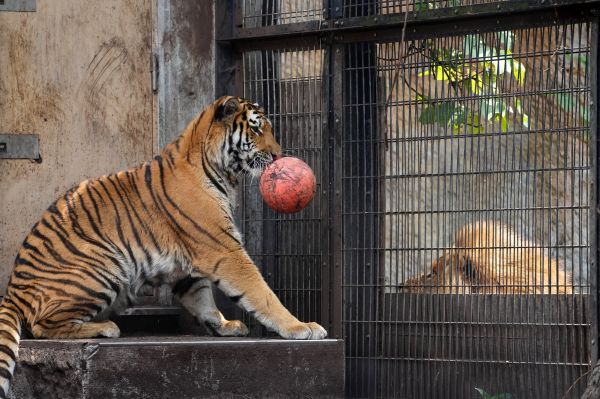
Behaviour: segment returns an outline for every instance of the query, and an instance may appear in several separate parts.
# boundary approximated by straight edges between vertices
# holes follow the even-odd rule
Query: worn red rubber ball
[[[314,196],[316,191],[316,179],[312,170],[306,163],[299,159],[294,157],[284,157],[276,160],[269,165],[264,171],[260,180],[260,191],[264,200],[270,208],[276,211],[284,213],[292,213],[297,212],[305,208],[310,202]]]

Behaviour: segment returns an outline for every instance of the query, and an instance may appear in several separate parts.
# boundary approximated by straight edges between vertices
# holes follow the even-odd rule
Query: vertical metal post
[[[590,141],[590,158],[592,162],[591,203],[591,222],[592,230],[590,236],[591,250],[590,267],[590,342],[592,367],[598,362],[598,344],[599,334],[598,323],[600,315],[600,309],[598,299],[600,285],[598,280],[599,276],[598,270],[600,259],[600,246],[598,242],[600,238],[600,186],[599,181],[600,161],[599,144],[600,136],[598,116],[600,96],[600,90],[598,86],[600,82],[600,73],[597,65],[600,48],[599,37],[599,24],[600,18],[596,17],[593,21],[591,27],[591,52],[590,56],[591,80],[591,99],[590,104],[591,110]]]
[[[216,70],[215,95],[218,97],[223,95],[242,94],[242,72],[241,68],[242,58],[242,54],[236,51],[231,44],[218,41],[216,43]],[[230,36],[234,28],[241,20],[241,10],[239,2],[230,0],[215,2],[215,29],[217,38]]]
[[[275,282],[281,273],[282,265],[279,265],[281,258],[277,256],[281,254],[287,240],[292,239],[289,237],[280,237],[278,233],[278,218],[268,207],[265,203],[261,203],[262,209],[257,211],[262,215],[262,232],[261,236],[262,244],[262,262],[261,266],[264,278],[272,289],[275,285]],[[262,94],[261,98],[262,104],[268,113],[275,115],[280,113],[277,100],[280,96],[279,89],[279,52],[262,50],[260,56],[260,66],[259,75],[262,82]],[[269,0],[263,0],[263,14],[268,15],[263,20],[263,24],[272,23],[272,16],[275,11],[274,7]],[[276,137],[279,141],[281,144],[281,137]],[[280,295],[281,301],[285,300]]]
[[[343,14],[344,0],[328,0],[329,4],[329,9],[327,15],[328,15],[330,19],[334,20],[335,19],[342,18]]]
[[[235,50],[234,46],[230,44],[217,41],[216,48],[215,97],[219,97],[225,95],[243,95],[243,79],[242,60],[243,54]],[[229,35],[234,26],[240,26],[242,21],[241,2],[231,0],[215,2],[215,29],[217,38]],[[216,304],[227,319],[241,319],[243,314],[240,308],[238,307],[218,289],[213,289]],[[240,209],[245,204],[238,204],[236,212],[237,221],[241,220],[240,215]],[[238,199],[243,197],[238,191]]]
[[[347,45],[347,53],[344,60],[344,111],[343,168],[343,189],[349,190],[352,194],[344,195],[342,215],[344,219],[343,240],[343,258],[344,280],[346,300],[344,307],[350,315],[349,320],[352,326],[346,336],[350,334],[357,343],[348,346],[349,356],[353,357],[357,375],[362,375],[361,382],[351,387],[351,393],[361,396],[373,397],[377,395],[379,370],[379,327],[377,322],[379,305],[379,250],[381,243],[378,225],[379,217],[377,180],[379,153],[377,128],[376,105],[377,94],[376,47],[375,43],[359,43]]]
[[[244,10],[243,5],[244,7],[244,1],[242,0],[237,0],[239,1],[234,1],[234,4],[230,4],[229,6],[232,11],[233,15],[233,19],[232,20],[235,26],[238,27],[243,27],[244,23]],[[214,3],[219,4],[217,3],[222,3],[221,1],[217,1]],[[228,2],[223,2],[226,3],[231,3],[231,1],[226,1]]]
[[[343,305],[343,284],[342,215],[342,170],[343,128],[342,122],[343,118],[343,76],[344,46],[339,44],[328,46],[330,55],[329,68],[330,85],[328,103],[329,116],[328,129],[330,133],[329,140],[330,196],[330,218],[331,284],[331,338],[344,338],[344,331],[342,323]]]
[[[330,120],[331,106],[330,99],[332,87],[331,82],[332,78],[330,68],[331,46],[323,40],[321,43],[323,53],[321,74],[322,82],[322,96],[321,100],[322,118],[320,127],[322,131],[321,174],[323,180],[321,191],[317,195],[321,196],[321,229],[322,233],[321,240],[322,244],[321,251],[321,319],[322,325],[326,326],[331,337],[334,331],[332,318],[333,312],[332,306],[333,290],[333,273],[332,256],[331,227],[332,207],[331,209],[332,168],[330,162],[333,150],[332,143],[331,121]]]

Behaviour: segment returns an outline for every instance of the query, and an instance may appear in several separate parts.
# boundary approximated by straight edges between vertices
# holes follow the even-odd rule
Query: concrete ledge
[[[190,337],[138,337],[134,338],[81,340],[22,340],[19,354],[19,359],[13,383],[13,399],[46,398],[79,399],[114,398],[126,399],[201,398],[270,398],[289,397],[332,398],[343,397],[344,381],[344,357],[343,340],[296,341],[268,339]]]

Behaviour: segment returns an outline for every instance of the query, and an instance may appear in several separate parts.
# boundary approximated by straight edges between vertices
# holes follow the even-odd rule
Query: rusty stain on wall
[[[4,290],[17,250],[28,231],[55,198],[77,182],[139,164],[152,157],[154,136],[153,103],[150,64],[152,45],[152,0],[107,0],[100,2],[74,2],[70,0],[38,0],[36,13],[0,13],[0,37],[5,38],[0,44],[0,131],[14,133],[37,133],[40,138],[41,164],[20,160],[0,160],[0,293]]]

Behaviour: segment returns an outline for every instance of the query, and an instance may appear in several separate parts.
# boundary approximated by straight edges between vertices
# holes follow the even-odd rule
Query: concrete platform
[[[19,360],[13,383],[13,398],[20,399],[44,398],[79,399],[114,398],[124,399],[207,398],[343,398],[344,380],[344,356],[343,342],[339,340],[297,341],[270,339],[189,337],[147,337],[83,340],[22,340],[19,354]]]

